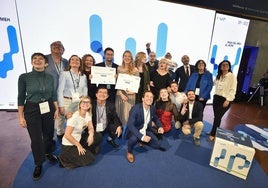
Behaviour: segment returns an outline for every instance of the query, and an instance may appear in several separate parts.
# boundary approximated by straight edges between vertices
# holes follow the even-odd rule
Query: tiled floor
[[[20,127],[17,116],[17,112],[12,112],[0,111],[0,144],[1,142],[0,151],[0,188],[7,188],[12,187],[12,183],[21,164],[30,151],[30,141],[27,130]],[[261,107],[255,103],[242,103],[240,104],[233,104],[229,111],[225,115],[222,121],[222,126],[223,128],[232,130],[235,125],[243,123],[249,123],[262,126],[268,128],[268,106]],[[268,176],[268,153],[266,152],[256,151],[255,159],[261,164]],[[213,122],[213,111],[211,105],[207,105],[205,109],[204,116],[204,120],[211,123]]]

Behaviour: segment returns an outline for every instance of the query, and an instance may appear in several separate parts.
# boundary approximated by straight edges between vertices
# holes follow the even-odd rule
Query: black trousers
[[[53,140],[54,128],[54,114],[55,110],[54,107],[53,102],[49,102],[50,112],[43,114],[40,113],[39,105],[40,104],[36,103],[27,102],[24,106],[24,116],[27,124],[27,128],[31,141],[31,147],[34,159],[35,165],[42,165],[42,164],[45,160],[45,154],[50,154],[52,151]]]
[[[226,98],[223,97],[218,95],[214,95],[213,102],[214,119],[213,125],[212,129],[210,133],[211,136],[215,136],[217,128],[220,127],[221,121],[222,118],[225,113],[227,112],[231,105],[231,101],[227,107],[223,107],[223,103],[225,102]]]

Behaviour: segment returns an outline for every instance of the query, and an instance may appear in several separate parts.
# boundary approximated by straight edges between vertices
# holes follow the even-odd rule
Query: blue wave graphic
[[[2,62],[1,60],[0,63],[0,78],[6,78],[7,76],[7,72],[14,69],[12,58],[13,54],[18,53],[19,50],[17,37],[16,32],[16,31],[15,27],[14,27],[10,25],[10,26],[7,27],[7,31],[10,48],[10,51],[8,53],[4,53]]]

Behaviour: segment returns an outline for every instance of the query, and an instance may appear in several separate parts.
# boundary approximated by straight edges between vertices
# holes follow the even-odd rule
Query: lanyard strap
[[[76,87],[73,76],[71,72],[72,71],[69,71],[71,76],[74,88],[74,89],[76,93],[76,88],[80,87],[79,86],[80,80],[80,73],[79,76],[78,81],[76,81],[77,85],[77,87]]]
[[[98,106],[97,104],[97,123],[100,123],[104,113],[105,108],[105,104],[103,107],[102,106]],[[100,111],[102,107],[102,111],[100,114]]]

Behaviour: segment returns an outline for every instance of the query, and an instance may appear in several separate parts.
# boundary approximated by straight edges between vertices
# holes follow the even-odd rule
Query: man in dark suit
[[[194,136],[194,142],[196,146],[200,146],[200,136],[203,129],[203,105],[199,101],[195,101],[195,95],[194,91],[190,90],[189,90],[186,95],[187,95],[188,101],[187,103],[184,103],[181,109],[181,115],[183,116],[181,122],[183,126],[182,127],[182,132],[186,135],[191,134],[191,128],[194,127],[194,133],[193,138]]]
[[[109,97],[108,93],[108,89],[105,87],[101,86],[97,88],[96,95],[96,99],[92,104],[92,121],[96,132],[100,132],[104,134],[104,133],[108,132],[109,136],[107,138],[107,142],[113,146],[115,148],[119,147],[118,146],[115,142],[114,140],[122,135],[122,124],[117,114],[115,109],[115,105],[109,101],[107,101],[108,97]]]
[[[195,66],[189,64],[189,62],[190,60],[188,55],[183,55],[185,56],[182,56],[181,60],[183,64],[181,67],[177,68],[177,70],[175,72],[175,81],[178,82],[179,82],[179,92],[184,92],[185,88],[187,84],[188,80],[192,73],[196,71],[195,68]]]
[[[107,67],[111,67],[116,69],[117,70],[118,65],[113,62],[114,58],[114,50],[111,48],[109,47],[104,50],[104,57],[105,61],[97,64],[95,66]],[[109,100],[113,103],[115,103],[116,92],[115,85],[109,85],[111,84],[103,85],[102,83],[102,86],[105,86],[108,90],[109,97],[108,101]]]
[[[160,143],[157,137],[152,131],[153,129],[157,130],[158,134],[163,134],[164,130],[160,121],[157,116],[155,107],[153,106],[152,105],[153,99],[153,95],[151,91],[146,91],[143,95],[142,100],[143,102],[136,105],[132,107],[130,111],[129,116],[127,127],[128,127],[127,133],[128,143],[128,148],[126,154],[127,160],[131,163],[135,162],[134,161],[133,148],[139,141],[147,144],[153,148],[161,150],[161,151],[165,151],[165,149],[160,146]],[[152,122],[154,122],[156,127],[154,128],[152,126]]]

